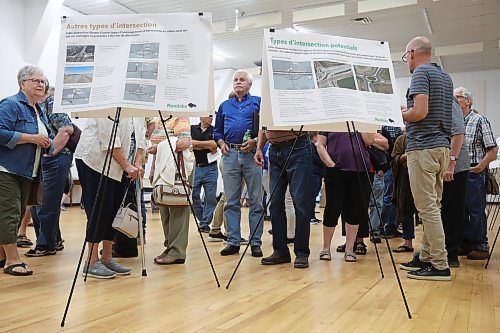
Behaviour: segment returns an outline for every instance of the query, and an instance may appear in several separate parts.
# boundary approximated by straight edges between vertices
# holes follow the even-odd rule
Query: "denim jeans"
[[[196,166],[194,172],[193,195],[193,203],[196,215],[198,219],[200,227],[209,227],[210,223],[211,223],[214,211],[217,204],[217,198],[216,198],[218,171],[217,162],[204,167],[200,167]],[[202,204],[200,196],[202,186],[204,190],[204,199]]]
[[[56,241],[61,238],[59,228],[60,208],[61,200],[68,174],[72,161],[72,155],[60,154],[53,157],[42,157],[43,193],[43,202],[41,206],[31,208],[33,222],[37,237],[36,247],[44,249],[55,250]]]
[[[394,234],[397,230],[397,223],[396,225],[397,217],[397,212],[396,208],[392,202],[393,182],[393,175],[392,170],[388,170],[384,175],[384,188],[382,208],[382,220],[384,224],[387,234]]]
[[[242,180],[244,179],[248,189],[249,203],[249,218],[250,236],[256,229],[254,237],[250,241],[251,245],[262,245],[261,239],[263,231],[263,223],[258,223],[263,212],[262,197],[262,169],[256,165],[253,159],[256,150],[247,153],[231,148],[228,155],[222,155],[222,161],[223,165],[222,174],[224,185],[224,190],[226,197],[226,204],[224,208],[224,217],[227,222],[227,229],[228,235],[227,244],[236,246],[240,246],[241,234],[240,224],[241,222],[241,204]]]
[[[463,247],[473,250],[488,250],[487,227],[487,223],[485,211],[486,203],[485,177],[486,170],[480,173],[475,173],[469,172],[467,183],[465,207],[465,225],[462,243]]]
[[[270,187],[271,193],[275,187],[276,189],[271,199],[271,204],[270,208],[273,233],[273,248],[275,252],[281,255],[286,255],[290,253],[287,246],[287,223],[285,211],[285,195],[288,185],[295,209],[296,223],[295,229],[294,252],[296,256],[309,256],[310,252],[309,245],[311,210],[312,203],[311,196],[311,188],[308,184],[311,178],[312,161],[311,154],[311,146],[307,140],[298,140],[296,145],[291,155],[288,163],[285,168],[285,162],[293,146],[278,147],[270,145],[269,153]],[[283,169],[283,173],[281,177],[279,176]]]
[[[407,240],[411,240],[415,238],[414,233],[415,228],[414,223],[414,213],[412,212],[405,212],[404,219],[402,226],[403,232],[403,239]]]
[[[369,210],[370,208],[370,222],[372,233],[377,236],[380,232],[381,226],[381,222],[379,218],[379,213],[382,214],[382,210],[384,190],[384,181],[385,175],[379,177],[378,173],[375,173],[373,179],[372,187],[373,189],[373,197],[370,192]]]

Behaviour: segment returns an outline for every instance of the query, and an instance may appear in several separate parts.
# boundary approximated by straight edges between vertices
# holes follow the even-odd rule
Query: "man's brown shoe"
[[[467,259],[472,260],[483,260],[488,259],[489,255],[489,252],[485,250],[473,250],[467,255]]]

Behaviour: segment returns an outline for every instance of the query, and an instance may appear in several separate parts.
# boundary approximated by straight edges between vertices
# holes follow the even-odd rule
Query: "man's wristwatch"
[[[456,156],[452,155],[449,156],[450,160],[451,161],[456,161]]]

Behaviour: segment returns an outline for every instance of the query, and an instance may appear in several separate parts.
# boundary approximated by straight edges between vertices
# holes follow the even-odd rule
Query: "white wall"
[[[2,78],[0,81],[0,99],[17,93],[18,89],[17,79],[16,78],[18,69],[24,64],[23,60],[24,44],[24,31],[23,14],[24,8],[23,1],[0,0],[0,33],[2,40],[2,45],[4,49],[0,52],[0,59]]]
[[[493,131],[496,137],[500,135],[500,116],[499,107],[500,101],[498,95],[500,92],[500,70],[492,70],[488,71],[482,71],[458,73],[449,74],[452,78],[455,87],[463,86],[472,92],[474,99],[474,106],[480,113],[488,118],[492,126]],[[396,79],[400,92],[401,104],[406,104],[405,95],[410,83],[410,77],[400,78]]]
[[[2,44],[5,49],[0,54],[0,63],[2,67],[2,80],[0,80],[0,99],[17,93],[18,87],[16,76],[19,68],[28,63],[39,66],[44,72],[50,82],[55,83],[60,29],[60,15],[82,15],[64,6],[59,7],[52,2],[48,7],[49,0],[0,0],[0,34],[2,38]],[[48,35],[41,39],[32,38],[40,32],[47,31]],[[50,26],[38,26],[42,22]],[[28,58],[37,60],[29,62]]]

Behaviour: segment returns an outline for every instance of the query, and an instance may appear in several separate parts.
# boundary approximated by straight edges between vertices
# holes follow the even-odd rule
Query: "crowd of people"
[[[88,255],[83,272],[94,278],[110,278],[130,274],[130,269],[119,264],[113,257],[121,256],[120,239],[111,225],[123,201],[135,198],[135,180],[144,178],[145,151],[154,157],[149,177],[153,187],[160,184],[173,185],[178,166],[184,169],[180,173],[192,188],[192,200],[199,230],[209,240],[227,243],[219,255],[226,256],[238,254],[242,244],[250,243],[251,256],[260,258],[262,265],[288,264],[293,260],[288,245],[293,244],[294,268],[309,268],[311,222],[315,220],[316,198],[324,182],[325,206],[323,220],[323,244],[318,255],[320,260],[332,261],[331,243],[339,219],[346,242],[335,249],[343,254],[345,262],[357,262],[358,256],[367,254],[365,239],[378,244],[382,238],[403,237],[403,242],[393,252],[414,252],[413,260],[399,264],[412,279],[451,281],[451,268],[460,267],[459,256],[464,255],[471,260],[482,260],[488,257],[485,181],[489,163],[497,158],[498,148],[488,119],[472,110],[473,96],[464,86],[454,89],[451,77],[431,61],[432,47],[427,37],[416,37],[408,43],[404,57],[412,77],[405,106],[401,108],[405,129],[383,126],[379,133],[311,132],[259,129],[260,97],[250,95],[253,78],[247,71],[239,70],[233,74],[233,93],[219,106],[215,117],[201,117],[198,125],[191,125],[189,118],[171,118],[164,124],[160,119],[124,118],[118,123],[116,139],[111,141],[110,119],[91,119],[82,134],[74,155],[65,145],[74,130],[68,115],[52,113],[53,98],[43,71],[33,66],[24,66],[18,73],[19,93],[0,101],[0,264],[6,274],[29,275],[34,272],[20,259],[16,244],[30,245],[21,224],[25,212],[31,212],[36,232],[36,244],[25,255],[35,257],[55,254],[64,247],[59,226],[60,205],[71,164],[74,157],[82,189],[82,202],[87,218]],[[190,210],[187,206],[160,206],[160,212],[164,235],[164,251],[153,259],[157,265],[185,264],[188,241]],[[262,249],[263,221],[265,217],[271,220],[273,253],[264,257]],[[249,236],[241,234],[242,199],[244,187],[248,197]],[[424,225],[420,252],[414,251],[415,221]],[[111,156],[111,165],[104,179],[106,186],[97,192],[107,154]],[[36,194],[39,184],[43,184],[43,203],[25,209]],[[223,182],[223,193],[217,197],[217,181],[220,171]],[[147,148],[146,137],[153,145]]]

